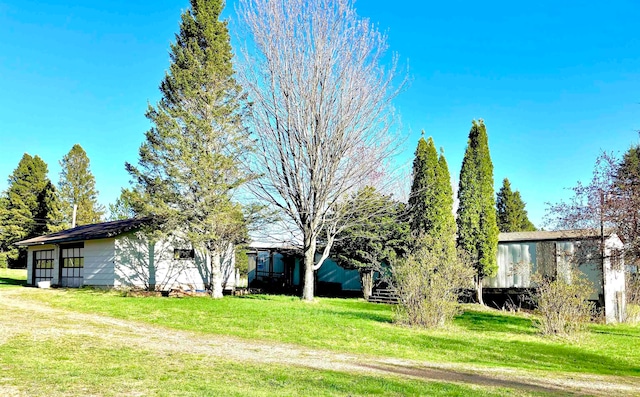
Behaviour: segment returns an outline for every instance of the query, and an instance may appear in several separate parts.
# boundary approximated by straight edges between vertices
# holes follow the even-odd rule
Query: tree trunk
[[[315,280],[313,267],[315,263],[316,241],[312,240],[305,244],[304,259],[304,284],[303,288],[302,299],[306,301],[313,301],[314,297],[314,284]]]
[[[372,293],[373,283],[373,277],[374,271],[371,269],[366,269],[360,271],[361,280],[362,284],[363,295],[365,300],[368,300]]]
[[[476,275],[475,278],[476,295],[477,301],[480,305],[484,305],[483,296],[482,278],[478,275]]]
[[[220,253],[217,251],[209,251],[207,254],[207,260],[209,264],[211,271],[211,297],[217,299],[223,297],[222,278],[223,280],[220,262]]]

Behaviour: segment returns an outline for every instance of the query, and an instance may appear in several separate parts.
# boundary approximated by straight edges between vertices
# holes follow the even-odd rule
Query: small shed
[[[625,281],[623,243],[617,235],[608,231],[602,233],[585,229],[583,230],[546,231],[506,233],[500,233],[498,247],[498,270],[496,276],[484,279],[483,287],[487,303],[505,296],[522,294],[531,286],[531,276],[536,273],[553,277],[563,276],[570,266],[576,266],[595,287],[590,299],[603,308],[607,322],[622,322],[625,316]]]
[[[165,291],[177,288],[188,290],[204,290],[212,277],[203,254],[188,242],[176,235],[169,236],[157,241],[152,240],[142,231],[143,227],[151,223],[150,218],[134,218],[81,226],[51,234],[20,241],[15,245],[27,247],[27,285],[39,286],[81,287],[86,286],[109,287],[133,287]],[[236,279],[234,250],[231,246],[221,259],[223,274],[223,285],[225,289],[232,289],[235,285]]]

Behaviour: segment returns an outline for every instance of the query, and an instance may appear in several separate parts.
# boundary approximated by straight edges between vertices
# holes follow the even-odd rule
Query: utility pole
[[[72,221],[72,228],[75,228],[76,224],[77,208],[77,204],[74,204],[73,208]]]

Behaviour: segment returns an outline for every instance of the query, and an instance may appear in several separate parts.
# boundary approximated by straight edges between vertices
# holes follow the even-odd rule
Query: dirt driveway
[[[174,330],[138,322],[122,320],[100,315],[82,313],[52,308],[43,303],[38,303],[21,299],[19,289],[0,290],[0,343],[27,330],[35,338],[48,338],[69,335],[104,338],[124,346],[160,352],[174,352],[186,354],[200,354],[253,363],[271,363],[353,373],[386,375],[474,385],[504,387],[553,394],[564,393],[580,395],[619,396],[640,394],[640,381],[626,377],[604,376],[585,374],[555,374],[550,377],[548,372],[538,374],[534,371],[515,370],[511,368],[494,368],[476,367],[460,364],[447,364],[365,356],[354,354],[341,354],[329,351],[311,349],[294,345],[263,342],[257,343],[236,338]]]

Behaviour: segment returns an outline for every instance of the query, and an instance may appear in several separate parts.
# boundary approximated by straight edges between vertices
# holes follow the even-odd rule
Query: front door
[[[83,285],[84,261],[84,250],[83,243],[80,244],[66,245],[61,246],[60,263],[60,285],[63,287],[79,287]]]

